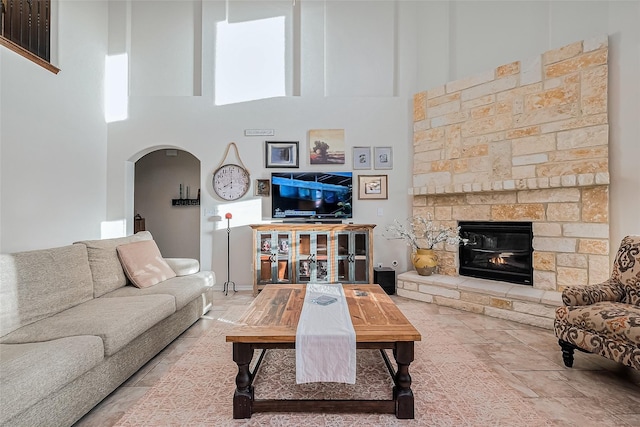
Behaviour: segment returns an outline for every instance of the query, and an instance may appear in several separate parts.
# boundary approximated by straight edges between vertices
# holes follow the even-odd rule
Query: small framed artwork
[[[353,169],[371,169],[371,147],[353,147]]]
[[[387,175],[358,175],[358,199],[388,199],[388,179]]]
[[[257,196],[268,197],[270,194],[270,181],[267,179],[257,179],[255,183],[255,187],[254,194]]]
[[[392,147],[374,147],[374,169],[393,169]]]
[[[345,134],[344,129],[315,129],[309,131],[309,162],[311,165],[318,164],[345,164]]]
[[[265,168],[299,168],[299,141],[289,142],[285,142],[265,141]]]

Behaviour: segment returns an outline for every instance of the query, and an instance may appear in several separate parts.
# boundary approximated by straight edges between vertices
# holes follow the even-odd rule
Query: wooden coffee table
[[[236,388],[233,399],[233,418],[250,418],[253,412],[343,412],[391,413],[402,419],[414,419],[414,400],[408,366],[414,359],[414,342],[422,340],[420,333],[407,319],[380,286],[376,284],[343,285],[356,337],[357,349],[379,349],[394,382],[392,400],[320,400],[306,399],[294,400],[254,399],[253,379],[264,355],[264,350],[278,348],[295,348],[296,331],[306,291],[305,285],[286,285],[270,284],[262,290],[239,321],[226,337],[226,342],[233,342],[233,360],[237,365]],[[256,349],[263,350],[253,370],[249,367]],[[397,366],[395,371],[384,349],[392,349]]]

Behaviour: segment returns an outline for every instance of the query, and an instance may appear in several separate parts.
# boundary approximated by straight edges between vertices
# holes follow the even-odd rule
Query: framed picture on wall
[[[345,164],[345,136],[344,129],[317,129],[309,131],[309,162],[311,165],[318,164]]]
[[[299,141],[287,142],[265,141],[265,168],[299,168]]]
[[[270,180],[268,179],[257,179],[255,183],[255,187],[254,192],[256,196],[268,197],[270,194]]]
[[[374,169],[392,169],[393,167],[392,147],[374,147]]]
[[[353,147],[353,169],[371,169],[371,147]]]
[[[358,175],[358,199],[388,199],[388,182],[387,175]]]

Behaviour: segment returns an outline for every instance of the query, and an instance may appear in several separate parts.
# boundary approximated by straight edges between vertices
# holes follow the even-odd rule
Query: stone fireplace
[[[410,271],[398,276],[398,294],[450,306],[547,327],[551,326],[554,306],[560,305],[560,292],[566,285],[599,283],[609,276],[608,159],[608,113],[607,109],[608,51],[607,36],[574,43],[525,60],[505,64],[485,73],[456,81],[414,95],[414,155],[412,196],[414,215],[432,215],[437,222],[456,227],[460,221],[505,222],[531,222],[533,235],[532,282],[529,294],[505,282],[485,279],[466,279],[459,275],[458,247],[439,247],[440,264],[439,274],[430,278],[414,277]]]

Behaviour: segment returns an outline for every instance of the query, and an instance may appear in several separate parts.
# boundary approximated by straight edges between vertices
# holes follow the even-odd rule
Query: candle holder
[[[223,287],[224,296],[228,295],[228,291],[230,286],[232,286],[235,293],[236,291],[236,286],[235,282],[230,280],[230,230],[231,232],[230,225],[230,220],[232,217],[232,213],[225,213],[225,217],[227,220],[227,281],[224,282]]]

